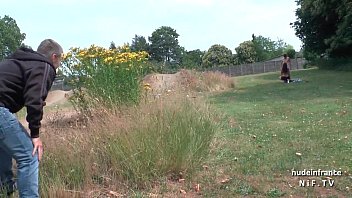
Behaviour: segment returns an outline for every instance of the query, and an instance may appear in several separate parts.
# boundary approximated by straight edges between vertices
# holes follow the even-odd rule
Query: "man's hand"
[[[37,138],[32,138],[32,142],[34,147],[32,154],[34,156],[36,152],[38,153],[38,157],[39,161],[41,160],[43,153],[43,147],[42,142],[39,137]]]

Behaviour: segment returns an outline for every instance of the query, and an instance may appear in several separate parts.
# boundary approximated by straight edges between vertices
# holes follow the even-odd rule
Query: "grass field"
[[[203,197],[240,197],[244,196],[253,197],[352,197],[352,92],[352,72],[327,71],[312,69],[292,72],[292,78],[301,78],[304,82],[285,84],[279,81],[277,73],[273,73],[250,76],[236,77],[236,88],[232,91],[215,95],[210,98],[211,103],[225,113],[226,118],[222,132],[218,133],[214,142],[211,156],[208,162],[208,170],[199,175],[199,181],[203,187],[202,193]],[[325,171],[334,170],[342,172],[342,176],[332,176],[327,178],[322,176],[292,176],[292,170],[301,170],[320,169]],[[315,187],[299,187],[300,180],[306,182],[316,180]],[[330,187],[333,181],[334,185]]]
[[[43,139],[46,145],[46,151],[41,168],[41,190],[43,197],[103,197],[107,195],[113,197],[117,194],[126,197],[331,197],[352,197],[352,81],[352,72],[312,70],[293,71],[292,78],[301,78],[304,82],[285,84],[280,81],[277,73],[271,73],[238,77],[235,78],[235,88],[225,92],[211,93],[205,93],[196,98],[200,100],[207,98],[215,116],[211,117],[196,108],[195,114],[190,114],[191,108],[182,103],[175,103],[171,100],[156,101],[156,106],[148,103],[148,108],[162,107],[171,112],[162,116],[171,115],[170,119],[160,119],[149,111],[137,113],[134,119],[141,130],[128,131],[126,138],[115,144],[110,153],[106,153],[106,143],[105,134],[121,134],[120,125],[116,121],[127,124],[119,117],[91,124],[91,128],[84,125],[75,127],[56,124],[44,126]],[[143,174],[151,171],[148,165],[156,164],[152,171],[160,172],[160,156],[156,153],[168,153],[168,148],[171,155],[170,165],[182,162],[192,170],[192,175],[180,175],[170,179],[169,174],[161,174],[154,183],[149,184],[144,188],[135,188],[116,176],[117,172],[130,173],[130,169],[135,165],[132,160],[125,160],[127,165],[122,169],[118,151],[125,149],[124,142],[136,146],[136,150],[151,151],[148,155],[143,153],[135,169]],[[208,137],[195,129],[205,129],[213,131],[210,153],[200,166],[198,162],[191,166],[201,156],[196,152],[200,144],[190,144],[196,147],[187,146],[199,137]],[[292,176],[293,171],[305,170],[328,171],[332,170],[341,171],[342,176]],[[55,117],[55,112],[73,108],[69,103],[59,104],[59,108],[47,107],[45,111]],[[203,124],[195,124],[204,121],[203,116],[216,122],[216,128],[207,127]],[[174,138],[166,138],[160,143],[156,143],[164,134],[179,134]],[[133,148],[128,156],[137,156]],[[196,131],[192,137],[187,135],[189,131]],[[104,182],[95,182],[98,175]],[[166,103],[175,108],[166,109]],[[56,121],[64,122],[59,115]],[[24,119],[24,111],[18,115]],[[139,140],[135,134],[143,134]],[[154,121],[152,125],[145,120]],[[176,180],[184,176],[185,180]],[[303,181],[306,187],[300,187]],[[133,179],[141,179],[138,175]],[[96,151],[102,151],[103,156]],[[152,158],[159,163],[153,163]],[[206,141],[199,139],[201,143]],[[202,151],[208,151],[207,147]]]

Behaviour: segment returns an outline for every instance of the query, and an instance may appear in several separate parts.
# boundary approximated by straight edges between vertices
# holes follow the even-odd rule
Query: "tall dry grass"
[[[214,71],[199,72],[192,70],[181,70],[180,73],[181,78],[180,79],[181,87],[186,88],[190,90],[195,91],[209,92],[227,90],[235,87],[234,79],[223,73],[217,71],[213,72]]]
[[[217,127],[213,120],[214,112],[205,104],[192,98],[188,98],[183,95],[163,96],[156,100],[148,101],[134,108],[127,108],[114,115],[110,110],[96,110],[89,122],[85,122],[73,117],[66,118],[58,113],[45,127],[42,138],[45,143],[45,155],[41,164],[40,175],[41,197],[94,197],[97,193],[106,195],[112,192],[117,192],[127,195],[132,192],[131,189],[148,189],[158,184],[159,180],[166,179],[191,178],[193,173],[199,168],[209,152],[209,147]]]

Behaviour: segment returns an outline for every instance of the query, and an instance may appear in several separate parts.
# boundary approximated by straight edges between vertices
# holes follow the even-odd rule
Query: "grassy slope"
[[[245,195],[256,197],[274,197],[285,196],[301,197],[310,196],[336,195],[340,197],[352,195],[352,158],[351,154],[352,150],[352,72],[325,71],[313,69],[293,72],[293,78],[298,77],[307,82],[285,84],[278,81],[278,74],[274,73],[251,76],[236,77],[236,90],[211,97],[211,101],[228,115],[228,125],[218,137],[214,145],[213,156],[209,163],[214,170],[204,174],[202,181],[204,188],[203,195],[207,197],[239,197]],[[342,177],[333,177],[335,184],[333,188],[313,187],[298,187],[299,179],[317,179],[318,184],[322,179],[318,177],[291,177],[291,170],[320,169],[325,170],[336,169],[344,172]],[[297,153],[303,154],[299,157]]]

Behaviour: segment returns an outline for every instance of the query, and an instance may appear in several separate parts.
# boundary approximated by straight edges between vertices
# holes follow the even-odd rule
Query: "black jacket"
[[[55,78],[56,72],[52,62],[42,55],[30,49],[25,48],[21,48],[0,63],[0,106],[7,108],[13,113],[17,112],[25,106],[27,109],[27,115],[26,119],[29,124],[29,128],[31,132],[31,138],[39,137],[39,129],[41,125],[40,123],[42,119],[44,102]]]

